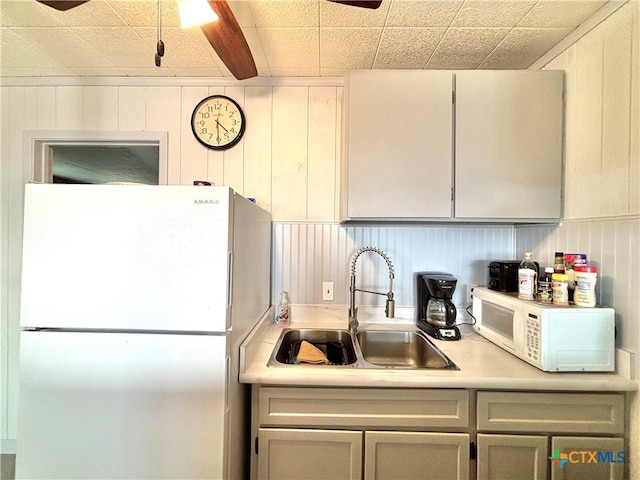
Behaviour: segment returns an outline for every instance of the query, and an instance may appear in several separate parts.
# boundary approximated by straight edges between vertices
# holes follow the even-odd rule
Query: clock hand
[[[222,128],[228,133],[228,131],[216,118],[215,122],[216,121],[217,126],[221,127]]]

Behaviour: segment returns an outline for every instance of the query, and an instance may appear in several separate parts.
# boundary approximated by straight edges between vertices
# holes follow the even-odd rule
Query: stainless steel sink
[[[330,362],[328,366],[366,368],[460,370],[455,364],[420,332],[408,330],[363,330],[358,332],[355,339],[349,330],[295,329],[288,328],[282,331],[269,360],[268,366],[305,366],[298,362],[297,356],[300,343],[305,340],[322,350]]]
[[[364,330],[356,334],[360,350],[365,361],[374,365],[393,368],[418,368],[459,370],[457,366],[421,333],[410,331]]]
[[[285,329],[281,334],[270,359],[268,365],[272,366],[293,365],[299,364],[297,358],[298,351],[303,340],[307,341],[321,350],[326,356],[329,361],[331,366],[352,366],[357,362],[357,358],[352,337],[348,330],[328,330],[306,329]]]

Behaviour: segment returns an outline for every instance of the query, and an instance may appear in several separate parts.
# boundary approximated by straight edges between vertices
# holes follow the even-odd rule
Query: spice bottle
[[[597,280],[597,268],[594,266],[582,265],[584,266],[575,266],[574,269],[575,288],[573,297],[575,305],[585,307],[594,307],[596,304],[596,299],[595,288]]]
[[[553,273],[552,276],[552,282],[553,298],[552,303],[555,305],[569,305],[568,292],[568,274]]]
[[[529,300],[533,300],[536,292],[537,278],[537,271],[536,264],[532,261],[532,252],[524,252],[524,258],[520,264],[518,271],[518,298]]]
[[[552,280],[552,275],[554,272],[554,267],[546,267],[544,271],[544,275],[539,279],[538,286],[538,301],[544,303],[551,304],[553,299]]]
[[[279,327],[287,327],[290,323],[290,304],[288,294],[286,291],[282,291],[280,301],[276,311],[276,322]]]
[[[565,273],[564,253],[562,252],[555,252],[554,259],[554,269],[553,267],[554,272],[552,273]]]

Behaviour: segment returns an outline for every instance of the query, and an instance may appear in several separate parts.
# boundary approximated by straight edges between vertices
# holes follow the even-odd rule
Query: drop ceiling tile
[[[253,57],[255,63],[260,73],[261,69],[268,69],[268,65],[258,30],[257,28],[253,27],[251,28],[243,28],[244,35]],[[204,41],[209,45],[205,37]]]
[[[241,28],[248,27],[255,27],[255,22],[251,8],[252,1],[248,0],[228,0],[228,3],[237,21]]]
[[[344,69],[321,68],[320,71],[320,76],[323,77],[344,77],[351,69]]]
[[[18,69],[66,69],[66,66],[27,40],[17,33],[7,27],[2,27],[2,34],[0,38],[0,50],[2,53],[2,64],[3,75],[6,75],[5,69],[13,68]]]
[[[385,69],[422,69],[427,63],[445,32],[447,28],[384,28],[374,63],[374,68]]]
[[[487,69],[526,69],[539,58],[556,44],[569,33],[572,29],[532,29],[516,28],[506,36],[502,42],[485,60],[480,66],[480,68]]]
[[[386,26],[427,27],[448,27],[451,23],[464,2],[451,0],[433,1],[411,0],[404,0],[391,2],[388,16]]]
[[[173,73],[169,68],[165,67],[158,68],[154,66],[128,67],[122,68],[122,70],[126,76],[135,77],[176,77]]]
[[[200,68],[191,68],[173,67],[170,69],[177,77],[204,77],[202,78],[210,77],[214,78],[223,76],[222,71],[218,68],[214,67]]]
[[[52,28],[35,27],[31,28],[19,28],[13,30],[19,33],[22,37],[59,62],[64,65],[71,68],[76,67],[97,68],[114,67],[115,65],[84,41],[69,28],[65,27]]]
[[[376,9],[360,8],[336,3],[324,0],[320,0],[320,25],[323,27],[382,27],[385,23],[391,0],[384,0],[380,7]]]
[[[64,67],[55,67],[43,68],[39,67],[9,68],[2,67],[2,77],[49,77],[76,76],[75,71]]]
[[[64,24],[51,12],[54,10],[34,0],[0,0],[0,25],[5,26],[61,26]]]
[[[319,64],[319,33],[317,28],[258,28],[258,33],[262,42],[263,50],[268,64],[271,70],[282,68],[317,68]]]
[[[282,77],[316,77],[320,76],[320,68],[313,68],[309,69],[305,68],[271,68],[271,76]]]
[[[174,68],[197,67],[195,68],[212,67],[219,68],[221,62],[199,28],[182,29],[179,27],[173,27],[169,28],[164,28],[162,32],[162,40],[165,45],[165,54],[162,59],[162,65],[170,68]],[[133,28],[136,35],[142,39],[150,52],[151,58],[155,60],[155,52],[157,41],[157,30],[154,28]]]
[[[78,76],[101,77],[105,77],[126,76],[124,71],[121,69],[116,67],[106,68],[80,68],[76,67],[72,69],[74,74]]]
[[[52,8],[48,7],[52,12],[64,25],[72,27],[123,27],[127,25],[122,19],[105,0],[92,0],[66,11],[58,11]]]
[[[323,69],[337,69],[344,68],[353,69],[372,68],[382,31],[382,29],[378,28],[345,29],[343,28],[322,28],[320,36],[320,67]]]
[[[458,13],[451,26],[468,27],[514,27],[535,5],[537,1],[507,1],[485,0],[475,0],[471,1],[466,1]]]
[[[455,27],[448,30],[427,65],[428,69],[476,69],[512,29],[506,28],[459,28]]]
[[[122,68],[141,68],[145,67],[153,68],[155,64],[154,56],[156,48],[150,49],[139,36],[135,34],[134,30],[130,28],[74,28],[73,31],[94,48],[114,64]]]
[[[127,25],[134,27],[158,27],[158,0],[107,0],[109,6],[122,20]],[[180,23],[179,15],[176,0],[161,0],[162,27],[179,27]]]
[[[250,2],[251,10],[256,27],[315,27],[319,26],[319,7],[318,0],[255,0]]]
[[[535,6],[523,19],[518,26],[520,27],[553,28],[576,27],[581,24],[604,5],[607,1],[585,0],[540,0]]]

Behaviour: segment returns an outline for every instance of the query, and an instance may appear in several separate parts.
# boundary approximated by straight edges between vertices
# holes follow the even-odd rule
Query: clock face
[[[191,120],[191,128],[196,139],[206,147],[216,150],[228,149],[238,143],[244,133],[246,123],[243,111],[235,101],[228,97],[220,95],[215,95],[203,99],[194,109]]]

